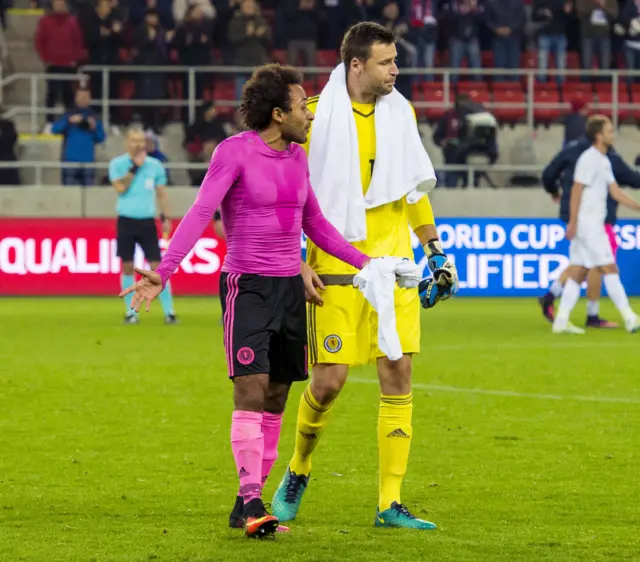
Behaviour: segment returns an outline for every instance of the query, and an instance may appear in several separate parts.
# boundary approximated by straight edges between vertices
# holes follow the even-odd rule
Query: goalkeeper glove
[[[458,293],[458,275],[456,267],[447,257],[444,253],[438,239],[430,239],[424,246],[424,251],[428,258],[428,265],[433,277],[435,284],[448,290],[441,296],[440,300],[445,300]]]

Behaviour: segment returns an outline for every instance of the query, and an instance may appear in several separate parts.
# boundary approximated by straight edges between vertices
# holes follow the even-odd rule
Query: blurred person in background
[[[415,68],[419,59],[417,46],[411,42],[411,30],[407,20],[401,17],[399,6],[397,2],[389,2],[384,6],[381,19],[380,24],[394,33],[397,41],[396,45],[397,51],[397,65],[399,69],[408,67]],[[411,84],[414,79],[415,75],[407,75],[402,73],[396,77],[395,86],[399,92],[409,99],[411,98]]]
[[[81,31],[75,16],[69,14],[65,0],[53,0],[51,10],[40,19],[34,38],[35,48],[46,69],[46,74],[65,74],[70,75],[75,73],[78,60],[81,56],[84,48]],[[60,96],[66,109],[72,106],[74,97],[71,80],[59,80],[55,78],[47,78],[46,109],[53,110]],[[53,112],[48,112],[45,133],[51,133],[51,125],[55,119]]]
[[[183,22],[189,15],[190,10],[195,7],[199,9],[203,19],[205,19],[212,24],[216,16],[216,9],[210,0],[173,0],[173,8],[172,6],[174,20],[177,25]],[[211,35],[212,29],[212,25],[209,30],[209,35]]]
[[[155,10],[149,9],[146,14],[144,22],[134,33],[134,55],[133,64],[143,66],[163,66],[167,64],[168,60],[167,40],[173,37],[172,32],[165,32],[161,26],[158,14]],[[166,73],[155,71],[135,73],[135,99],[147,101],[159,101],[167,98]],[[160,106],[142,106],[137,109],[145,128],[158,132],[160,128]]]
[[[628,70],[640,70],[640,0],[626,0],[622,6],[618,23],[614,26],[614,30],[617,35],[624,38],[624,53],[625,65]],[[627,83],[640,82],[640,76],[627,76]]]
[[[207,16],[200,3],[192,3],[187,9],[182,22],[178,26],[172,45],[178,52],[180,66],[210,66],[212,62],[212,45],[213,20]],[[195,75],[195,91],[194,96],[195,100],[202,100],[207,79],[212,76],[198,71]],[[189,74],[184,71],[181,75],[183,79],[183,91],[186,99],[189,95]],[[183,124],[188,124],[188,107],[183,107],[182,112]]]
[[[95,8],[82,19],[82,29],[89,56],[89,64],[97,66],[109,66],[121,64],[119,51],[124,45],[123,37],[124,25],[119,13],[115,9],[111,0],[97,0]],[[94,105],[100,107],[103,94],[103,73],[99,71],[90,72],[91,95],[94,101]],[[110,72],[108,81],[109,87],[107,92],[109,100],[118,99],[118,86],[119,80],[118,73]],[[116,112],[112,112],[112,122],[114,119]]]
[[[99,116],[91,107],[91,94],[89,88],[85,86],[81,86],[76,90],[74,107],[68,111],[52,125],[52,133],[63,136],[61,161],[64,162],[84,164],[95,163],[95,146],[105,141],[106,137],[102,122]],[[63,167],[61,171],[62,175],[62,184],[66,186],[79,186],[86,187],[94,185],[95,173],[95,168],[67,168]]]
[[[610,32],[618,14],[618,4],[616,0],[576,0],[575,7],[577,15],[580,21],[581,51],[582,67],[586,70],[592,70],[594,54],[597,58],[597,68],[608,71],[611,67],[611,41]],[[593,77],[587,74],[583,79],[590,82]],[[602,79],[607,81],[607,76]]]
[[[564,139],[563,146],[565,146],[569,143],[582,138],[586,133],[588,114],[588,104],[581,98],[575,98],[570,101],[571,107],[571,112],[565,116],[563,120],[564,130]]]
[[[288,54],[288,64],[295,66],[316,66],[317,47],[322,13],[316,4],[316,0],[285,0],[283,4],[285,25],[286,43]]]
[[[419,53],[417,64],[430,69],[435,66],[435,59],[437,36],[438,0],[408,0],[409,13],[408,17],[411,26],[412,34],[416,41]],[[425,79],[430,80],[433,78],[431,74],[427,74]]]
[[[452,5],[449,22],[450,26],[450,40],[449,44],[450,56],[450,63],[453,68],[461,68],[466,56],[468,68],[480,69],[482,65],[479,43],[479,29],[482,10],[478,5],[477,0],[455,0]],[[458,74],[452,74],[452,82],[457,82]],[[480,75],[473,75],[474,80],[481,80]],[[464,75],[464,80],[468,80],[470,75]]]
[[[183,146],[189,155],[189,161],[195,163],[208,163],[213,152],[218,144],[227,138],[224,119],[220,117],[214,103],[207,102],[199,109],[194,122],[187,129]],[[190,169],[189,174],[191,181],[191,185],[199,187],[206,173],[206,169]]]
[[[18,136],[14,122],[10,119],[6,118],[0,118],[0,162],[17,162],[18,158],[17,156]],[[9,186],[15,186],[21,184],[19,169],[17,168],[0,168],[0,185]],[[0,108],[0,114],[4,114],[4,110]]]
[[[129,14],[129,18],[134,27],[143,24],[148,10],[151,9],[157,12],[162,28],[166,30],[170,30],[174,29],[176,24],[173,13],[173,6],[174,0],[126,0]]]
[[[567,29],[573,10],[572,0],[534,0],[532,10],[532,21],[541,25],[538,37],[538,67],[540,71],[538,79],[543,82],[547,80],[546,70],[547,71],[549,55],[553,54],[556,69],[561,70],[566,69]],[[555,79],[557,83],[562,83],[565,77],[561,75],[556,75]]]
[[[259,66],[268,62],[269,57],[268,53],[271,37],[271,31],[267,22],[261,15],[258,3],[254,0],[242,0],[239,6],[239,10],[235,13],[229,24],[229,41],[232,52],[232,64],[236,66],[245,66],[250,67]],[[251,73],[239,73],[235,75],[236,93],[236,99],[240,99],[244,84],[248,79]]]
[[[156,269],[161,259],[161,255],[155,221],[158,206],[163,233],[166,239],[171,233],[171,221],[169,215],[166,172],[160,161],[147,155],[145,133],[139,126],[131,126],[127,133],[126,142],[127,152],[111,160],[109,167],[109,179],[118,196],[117,209],[117,254],[122,260],[121,289],[125,290],[135,284],[134,271],[134,256],[136,244],[140,246],[152,270]],[[174,311],[170,284],[168,283],[159,297],[167,324],[177,324],[177,319]],[[138,314],[131,308],[132,295],[125,297],[126,313],[124,321],[127,324],[139,324]]]
[[[523,0],[487,0],[484,6],[486,25],[493,34],[493,52],[495,68],[518,69],[520,65],[520,60],[526,16]],[[508,81],[517,81],[520,77],[516,74],[509,74],[498,79]]]
[[[169,162],[169,160],[165,153],[161,151],[158,137],[151,131],[147,131],[145,134],[147,155],[156,159],[163,164],[167,178],[167,185],[172,185],[170,174],[165,164]]]

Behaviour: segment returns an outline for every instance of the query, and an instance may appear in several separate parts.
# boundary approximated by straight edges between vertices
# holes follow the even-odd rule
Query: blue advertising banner
[[[517,296],[524,297],[539,296],[560,274],[568,264],[569,241],[565,240],[565,225],[561,221],[549,219],[485,218],[438,218],[438,230],[443,248],[451,259],[455,261],[460,277],[460,296]],[[620,220],[615,227],[618,245],[617,261],[621,271],[621,278],[628,295],[640,295],[640,220]],[[415,261],[425,270],[425,276],[429,275],[426,259],[418,238],[412,235]],[[303,239],[303,256],[306,244]]]

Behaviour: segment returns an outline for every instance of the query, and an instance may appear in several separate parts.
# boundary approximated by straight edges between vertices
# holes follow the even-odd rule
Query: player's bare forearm
[[[627,194],[621,189],[617,183],[609,185],[609,191],[612,198],[622,205],[637,211],[640,211],[640,203]]]
[[[578,215],[578,212],[584,188],[583,184],[576,182],[573,185],[570,200],[570,223],[576,224]]]
[[[439,237],[436,226],[435,224],[428,224],[417,227],[414,231],[416,235],[419,239],[422,246],[423,246],[429,241],[435,239],[439,239]]]

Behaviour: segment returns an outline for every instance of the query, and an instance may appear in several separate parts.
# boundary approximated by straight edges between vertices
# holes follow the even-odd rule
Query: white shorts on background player
[[[574,173],[574,182],[585,185],[583,192],[578,213],[576,237],[571,242],[569,257],[571,264],[590,268],[613,264],[615,261],[605,228],[609,187],[615,180],[608,157],[592,146],[581,155],[577,162]]]

